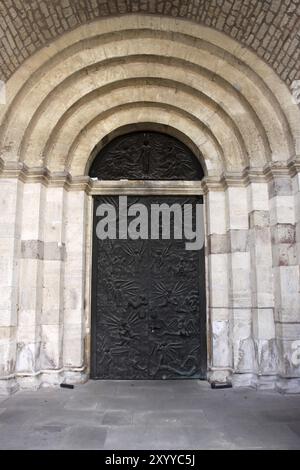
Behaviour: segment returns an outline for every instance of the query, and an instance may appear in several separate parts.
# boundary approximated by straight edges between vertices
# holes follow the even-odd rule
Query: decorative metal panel
[[[125,135],[116,138],[104,147],[94,160],[89,172],[90,176],[102,180],[118,180],[122,179],[135,180],[201,180],[203,176],[203,171],[199,161],[188,147],[176,139],[168,135],[155,132],[137,132]]]
[[[93,281],[92,286],[92,377],[99,379],[155,379],[206,378],[206,351],[204,251],[190,251],[185,249],[185,240],[175,240],[173,236],[168,240],[99,240],[96,235],[96,224],[99,219],[96,215],[96,209],[100,203],[109,203],[118,208],[118,197],[110,197],[96,196],[94,201]],[[128,204],[141,203],[150,208],[151,203],[181,204],[188,203],[194,205],[202,199],[198,197],[152,197],[148,196],[136,197],[127,197]]]

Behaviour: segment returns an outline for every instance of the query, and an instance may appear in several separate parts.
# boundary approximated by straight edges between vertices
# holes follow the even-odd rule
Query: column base
[[[218,369],[216,368],[208,372],[208,379],[209,383],[215,382],[222,383],[232,383],[233,388],[251,388],[260,391],[274,391],[285,394],[300,394],[300,378],[287,378],[281,377],[275,374],[273,375],[260,375],[253,373],[233,373],[231,369]]]
[[[216,368],[212,368],[212,369],[208,371],[208,382],[211,383],[215,382],[220,383],[231,383],[232,381],[232,370],[229,368],[219,368],[221,369]]]
[[[62,383],[73,384],[73,385],[85,383],[89,378],[85,366],[84,368],[71,370],[70,369],[48,370],[40,371],[34,374],[19,374],[10,377],[0,378],[0,395],[9,395],[14,393],[19,390],[36,390],[40,388],[57,387]]]

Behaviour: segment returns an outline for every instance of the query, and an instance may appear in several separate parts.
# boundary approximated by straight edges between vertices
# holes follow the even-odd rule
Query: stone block
[[[280,306],[275,308],[274,315],[276,321],[285,322],[290,322],[294,323],[300,322],[300,310],[298,306],[294,309],[281,307]]]
[[[68,324],[67,328],[64,329],[63,343],[64,353],[63,359],[65,367],[82,367],[84,362],[84,335],[83,324],[78,323],[76,324]]]
[[[41,342],[19,342],[18,340],[17,347],[16,370],[17,373],[34,373],[40,369],[40,352]]]
[[[22,210],[23,211],[22,218],[22,239],[27,241],[34,240],[40,240],[42,236],[42,226],[41,219],[44,208],[46,187],[39,183],[28,183],[24,185],[23,199]]]
[[[64,261],[66,258],[66,248],[64,243],[56,242],[45,242],[44,245],[44,259],[47,260],[51,260],[55,261],[59,260]]]
[[[274,376],[278,372],[279,364],[277,341],[274,337],[269,339],[263,339],[255,340],[256,346],[257,355],[258,373],[264,375],[268,374],[268,375],[272,374]],[[268,388],[274,389],[274,381],[272,381],[273,386],[270,387],[265,384],[265,389]],[[264,387],[263,386],[262,382],[260,382],[260,388]]]
[[[250,240],[251,262],[251,267],[254,272],[258,269],[267,268],[265,269],[271,268],[272,264],[272,255],[271,234],[269,228],[258,228],[250,230]]]
[[[0,312],[0,326],[15,326],[17,323],[17,306],[16,304],[17,290],[15,286],[0,286],[0,297],[1,301]]]
[[[295,218],[296,222],[300,222],[300,191],[297,191],[294,197],[295,205]]]
[[[231,309],[227,308],[209,308],[209,318],[211,322],[216,321],[228,321],[231,317]]]
[[[0,377],[6,377],[11,375],[15,373],[16,350],[16,341],[12,338],[10,332],[10,337],[5,338],[0,340]]]
[[[276,322],[276,335],[278,339],[293,341],[300,341],[300,322],[295,322],[285,323],[281,321],[280,322]]]
[[[209,254],[221,254],[228,253],[229,251],[229,245],[228,234],[212,234],[208,236],[208,250]]]
[[[23,325],[17,329],[17,339],[18,343],[24,343],[24,344],[28,343],[32,343],[38,340],[40,340],[40,326],[33,322],[32,322],[25,325]]]
[[[299,394],[300,390],[300,378],[279,378],[276,382],[276,390],[281,393],[288,394]]]
[[[275,297],[276,305],[279,305],[283,308],[289,308],[293,310],[299,308],[299,302],[300,298],[299,289],[299,266],[281,266],[279,267],[274,267],[273,269],[275,280]]]
[[[296,248],[297,248],[296,244],[292,244],[290,245],[286,243],[279,243],[281,244],[273,245],[273,265],[276,266],[290,266],[297,265],[298,263],[297,253]]]
[[[292,181],[290,177],[283,177],[281,178],[277,177],[275,178],[274,178],[268,183],[269,195],[270,198],[273,198],[277,196],[289,196],[293,193]]]
[[[296,241],[296,243],[300,243],[300,223],[298,223],[295,225],[296,237],[295,235]]]
[[[228,234],[229,240],[230,249],[231,253],[238,252],[247,252],[249,249],[249,231],[247,230],[229,230]]]
[[[80,303],[81,304],[76,307],[78,308],[71,308],[66,305],[65,304],[64,311],[64,323],[65,325],[74,324],[82,324],[84,320],[84,318],[83,299],[81,299]]]
[[[296,195],[300,190],[300,173],[296,173],[292,178],[292,183],[293,193]]]
[[[208,230],[208,234],[224,234],[226,231],[226,208],[225,193],[218,191],[210,191],[207,195],[207,212]]]
[[[232,381],[233,387],[238,387],[257,388],[257,375],[254,373],[243,373],[236,371],[235,372],[232,377]]]
[[[84,251],[85,229],[85,225],[73,224],[68,224],[66,227],[66,232],[65,241],[67,252],[69,257],[73,258],[83,256]]]
[[[241,229],[248,229],[248,209],[247,192],[246,188],[238,187],[227,187],[228,215],[227,228],[232,230]]]
[[[257,390],[268,391],[276,391],[276,376],[275,372],[269,371],[271,372],[266,371],[261,373],[267,375],[261,375],[257,376],[257,382],[256,386]]]
[[[211,307],[222,307],[220,308],[228,307],[228,288],[229,290],[228,281],[228,254],[211,254],[208,259],[209,267],[209,281],[210,289],[209,293],[210,299],[210,303]]]
[[[275,328],[274,313],[273,309],[267,308],[262,308],[258,309],[252,309],[253,323],[253,334],[255,339],[262,340],[270,340],[275,338]]]
[[[64,306],[65,312],[71,310],[79,313],[83,309],[84,299],[84,279],[80,277],[76,278],[67,277],[65,280],[65,285],[67,286],[64,290]],[[70,322],[73,323],[78,323],[76,322]],[[78,314],[75,315],[78,317]]]
[[[255,273],[255,283],[252,287],[253,299],[253,305],[259,308],[266,308],[273,307],[274,303],[274,293],[273,274],[271,269],[263,266],[260,266],[261,269],[257,269]]]
[[[230,300],[230,304],[234,307],[247,307],[251,306],[251,291],[250,260],[250,256],[248,252],[237,252],[231,254],[231,270],[229,275],[230,283],[230,292],[229,296]]]
[[[229,367],[231,364],[231,343],[229,329],[229,321],[212,321],[212,363],[214,367]]]
[[[64,189],[57,187],[48,187],[46,195],[46,203],[45,226],[45,230],[44,234],[45,238],[45,242],[63,243],[63,238],[64,228],[63,219],[65,212],[65,204],[66,192]]]
[[[16,239],[18,237],[17,232],[16,221],[15,223],[14,218],[15,217],[11,216],[8,221],[2,222],[0,222],[0,240],[3,238],[14,238]]]
[[[274,196],[270,201],[270,221],[271,225],[282,224],[294,224],[295,222],[294,200],[294,196]]]
[[[281,224],[276,224],[271,228],[272,244],[282,244],[284,243],[290,245],[296,243],[296,229],[294,224],[288,224],[283,223]]]
[[[279,373],[281,377],[292,378],[300,378],[300,354],[299,335],[298,339],[290,338],[288,339],[280,337],[277,340],[279,351],[279,357],[280,361],[279,368]]]
[[[63,344],[63,330],[62,325],[41,325],[41,338],[42,336],[41,348],[40,361],[41,369],[57,369],[61,368],[62,364]]]
[[[217,369],[217,368],[210,371],[209,371],[208,375],[208,379],[210,383],[216,382],[219,383],[231,383],[232,379],[232,373],[231,369]]]
[[[21,257],[24,259],[43,259],[44,255],[44,245],[42,241],[38,240],[22,240],[21,245]]]
[[[252,332],[252,326],[251,309],[249,308],[242,309],[236,308],[232,308],[232,336],[233,348],[234,368],[236,368],[239,362],[240,358],[240,344],[245,340],[251,336]]]
[[[248,204],[250,213],[255,212],[263,212],[268,213],[269,209],[269,202],[268,187],[267,183],[263,182],[261,183],[250,183],[247,188],[248,192]]]
[[[0,192],[0,238],[13,238],[18,239],[20,236],[21,223],[22,219],[20,210],[21,206],[20,202],[22,197],[23,188],[24,184],[16,179],[1,179]]]
[[[60,261],[48,261],[44,261],[43,291],[42,319],[41,322],[44,324],[59,324],[62,320],[62,306],[63,296],[62,273],[62,267]]]
[[[240,373],[252,373],[257,371],[257,352],[255,343],[252,337],[251,336],[240,340],[236,346],[235,363],[235,372]]]
[[[250,228],[254,228],[258,227],[259,228],[264,227],[268,227],[270,223],[270,216],[269,211],[257,210],[255,210],[249,213],[249,224]]]
[[[18,323],[15,321],[12,325],[11,311],[10,307],[2,308],[2,306],[1,305],[0,312],[0,327],[14,326]]]

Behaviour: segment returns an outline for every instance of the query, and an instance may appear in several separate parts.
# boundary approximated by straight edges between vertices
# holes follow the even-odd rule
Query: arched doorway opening
[[[203,233],[203,212],[199,210],[203,203],[202,196],[160,193],[156,182],[170,180],[193,181],[202,180],[203,170],[199,161],[190,149],[175,137],[155,131],[138,131],[116,137],[97,154],[90,168],[89,175],[100,180],[132,180],[139,181],[148,188],[147,194],[126,193],[126,186],[121,195],[94,195],[94,209],[91,301],[92,312],[91,377],[95,379],[147,379],[206,378],[207,364],[205,279],[205,264],[204,245],[187,248],[188,243],[199,230]],[[187,234],[188,219],[191,223],[191,231]],[[99,234],[100,229],[106,232],[107,236]],[[109,223],[115,224],[110,232]]]

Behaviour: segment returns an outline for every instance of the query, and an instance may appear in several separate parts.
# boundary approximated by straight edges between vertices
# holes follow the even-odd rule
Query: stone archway
[[[293,102],[289,89],[276,73],[251,50],[222,33],[191,22],[153,16],[129,15],[104,21],[95,21],[70,31],[33,55],[12,75],[7,84],[7,104],[0,109],[2,227],[3,291],[4,306],[1,312],[1,383],[6,390],[19,386],[36,386],[41,383],[59,383],[64,377],[74,381],[87,378],[90,319],[89,272],[91,201],[92,195],[117,194],[124,188],[124,181],[96,182],[87,177],[87,168],[96,146],[121,129],[150,123],[172,135],[183,135],[198,155],[202,155],[205,178],[200,182],[185,184],[175,181],[159,187],[171,194],[204,194],[206,204],[208,300],[210,337],[209,352],[209,374],[212,379],[225,380],[231,376],[235,384],[254,384],[284,389],[299,385],[299,365],[292,363],[293,345],[299,334],[299,245],[296,241],[296,229],[299,223],[299,109]],[[134,194],[139,186],[132,180],[129,193]]]

